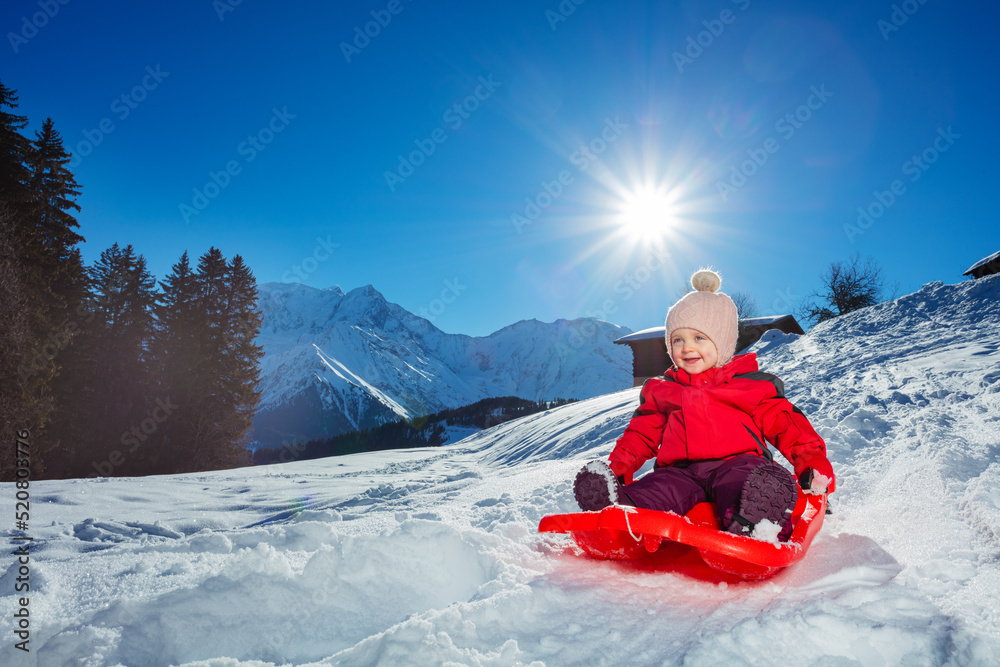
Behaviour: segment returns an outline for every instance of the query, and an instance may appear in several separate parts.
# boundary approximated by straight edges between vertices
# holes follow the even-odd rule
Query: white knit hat
[[[703,332],[717,348],[718,360],[715,367],[720,367],[728,363],[733,357],[738,336],[738,318],[737,309],[730,296],[717,291],[721,286],[721,278],[715,271],[704,269],[696,272],[691,279],[692,286],[696,291],[688,293],[669,309],[665,323],[667,351],[673,361],[671,346],[672,333],[678,329],[688,328]]]

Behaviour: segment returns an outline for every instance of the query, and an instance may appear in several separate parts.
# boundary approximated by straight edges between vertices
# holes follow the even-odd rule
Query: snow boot
[[[624,496],[621,492],[622,486],[608,465],[603,461],[595,460],[586,464],[576,476],[574,486],[574,493],[577,503],[583,511],[597,511],[612,505],[623,504]]]
[[[791,533],[790,518],[797,502],[798,488],[794,477],[780,465],[772,463],[760,466],[750,472],[742,488],[740,503],[733,515],[727,529],[730,533],[749,536],[760,521],[767,520],[778,527],[777,540],[786,542]]]

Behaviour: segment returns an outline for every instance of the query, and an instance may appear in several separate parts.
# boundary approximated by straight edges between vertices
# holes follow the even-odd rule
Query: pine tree
[[[29,187],[33,204],[37,208],[41,234],[51,251],[49,256],[57,262],[67,261],[71,248],[85,239],[75,231],[80,225],[68,211],[79,211],[81,207],[74,201],[80,195],[80,188],[72,173],[67,168],[72,156],[64,149],[61,136],[55,129],[51,118],[47,118],[32,144],[27,163],[30,172]]]
[[[190,353],[190,369],[183,378],[173,372],[165,376],[165,390],[182,413],[175,421],[170,432],[170,471],[175,472],[190,472],[226,467],[234,459],[232,444],[235,430],[231,405],[230,361],[228,357],[229,333],[229,267],[220,250],[214,247],[200,257],[196,271],[191,277],[191,295],[186,299],[191,305],[188,334],[175,330],[178,323],[163,322],[162,340],[174,341],[178,346],[175,361]]]
[[[32,144],[27,161],[31,199],[28,215],[33,227],[32,239],[25,247],[26,260],[35,289],[31,299],[41,328],[48,331],[45,357],[51,374],[49,381],[53,404],[51,420],[38,446],[46,460],[47,476],[65,476],[78,437],[74,419],[75,387],[81,383],[83,368],[73,343],[81,329],[87,286],[84,265],[77,244],[85,240],[75,231],[80,225],[71,213],[80,209],[75,201],[81,190],[67,166],[70,160],[52,120],[47,118]]]
[[[189,451],[183,462],[181,472],[221,468],[222,452],[226,450],[230,434],[227,422],[227,401],[224,383],[227,324],[227,262],[218,248],[211,247],[199,260],[195,277],[198,349],[198,361],[194,377],[196,381],[195,394],[197,398],[193,438],[189,443],[181,443]]]
[[[81,210],[75,200],[81,192],[73,174],[66,168],[72,156],[64,149],[60,134],[55,130],[52,119],[48,117],[32,143],[27,162],[30,173],[28,186],[31,193],[31,211],[38,244],[39,264],[49,286],[51,302],[48,306],[55,321],[70,315],[83,296],[84,284],[83,266],[79,251],[74,247],[85,239],[75,231],[80,225],[70,212]]]
[[[163,283],[157,311],[157,332],[154,349],[157,360],[157,385],[159,393],[175,408],[163,427],[165,472],[189,472],[249,465],[251,460],[246,448],[253,417],[260,397],[258,389],[262,348],[255,342],[260,326],[260,313],[256,310],[257,290],[253,274],[239,255],[227,263],[221,252],[213,247],[199,259],[197,269],[192,273],[186,252]]]
[[[0,203],[6,205],[8,215],[15,216],[20,212],[20,207],[26,205],[30,198],[27,186],[29,176],[26,164],[30,150],[30,141],[20,133],[28,125],[27,117],[11,113],[18,107],[16,91],[5,87],[0,80]]]
[[[5,321],[0,330],[0,353],[3,357],[0,363],[0,426],[6,435],[27,428],[34,429],[44,422],[51,407],[47,391],[49,377],[36,372],[31,376],[26,371],[25,362],[40,350],[29,311],[30,291],[28,276],[21,249],[29,237],[30,227],[25,214],[29,200],[27,185],[29,174],[25,165],[30,149],[30,142],[19,132],[27,126],[27,118],[12,112],[18,107],[16,92],[0,83],[0,303]],[[12,450],[0,453],[0,480],[14,480],[14,459]]]
[[[32,463],[36,477],[43,473],[51,451],[58,443],[44,430],[52,416],[55,402],[53,387],[62,362],[62,355],[71,340],[70,314],[83,292],[83,271],[80,253],[73,247],[83,239],[73,230],[79,225],[69,212],[78,208],[74,200],[79,194],[79,187],[66,167],[69,157],[49,118],[32,143],[19,132],[27,126],[27,118],[11,112],[17,107],[17,94],[0,83],[0,207],[5,210],[7,237],[14,251],[7,250],[7,270],[23,294],[21,310],[29,331],[28,338],[19,340],[16,357],[20,362],[16,383],[0,388],[5,396],[0,402],[9,404],[23,423],[21,427],[32,429],[33,451]]]
[[[260,399],[260,360],[263,356],[263,348],[255,343],[260,330],[261,315],[257,308],[258,293],[254,276],[240,255],[236,255],[228,266],[227,297],[227,328],[224,377],[224,391],[230,402],[230,426],[228,435],[229,445],[225,457],[230,463],[246,464],[246,446],[249,441],[253,418]]]
[[[152,379],[149,349],[153,331],[154,280],[147,269],[144,257],[136,254],[131,244],[121,249],[116,243],[102,253],[98,261],[89,270],[90,298],[89,307],[92,317],[77,341],[85,381],[72,388],[76,397],[72,412],[77,423],[78,443],[73,449],[75,474],[104,475],[147,474],[149,460],[156,451],[158,423],[149,416],[154,402],[149,391]]]
[[[198,409],[196,372],[199,368],[200,342],[198,335],[200,316],[198,309],[196,278],[190,266],[188,253],[185,251],[168,276],[160,284],[161,289],[155,309],[157,322],[153,353],[156,363],[155,398],[172,407],[171,413],[161,426],[162,438],[157,467],[162,472],[178,472],[184,468],[183,459],[189,457],[188,448],[195,437],[193,418]]]

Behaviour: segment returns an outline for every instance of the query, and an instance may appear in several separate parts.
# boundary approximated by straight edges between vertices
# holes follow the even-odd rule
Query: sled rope
[[[627,509],[623,509],[623,512],[627,529],[630,535],[636,542],[640,542],[642,538],[636,535],[632,530],[630,526],[628,515],[629,515],[629,511]]]

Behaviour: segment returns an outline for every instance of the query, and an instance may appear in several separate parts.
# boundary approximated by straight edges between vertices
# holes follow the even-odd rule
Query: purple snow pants
[[[671,511],[684,515],[700,502],[715,501],[719,522],[727,525],[729,517],[725,516],[726,510],[739,505],[744,482],[752,470],[768,462],[756,454],[742,454],[731,458],[684,462],[680,465],[656,468],[650,473],[623,488],[623,492],[635,507],[663,511]]]

